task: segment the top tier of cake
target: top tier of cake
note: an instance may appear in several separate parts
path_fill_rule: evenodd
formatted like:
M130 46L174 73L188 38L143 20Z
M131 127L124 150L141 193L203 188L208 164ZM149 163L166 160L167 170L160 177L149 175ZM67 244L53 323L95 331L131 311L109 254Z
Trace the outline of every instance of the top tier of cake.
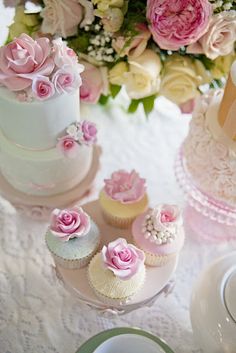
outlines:
M83 66L78 63L77 55L60 38L50 41L47 37L42 37L34 39L23 33L8 44L0 48L0 131L5 138L10 142L21 148L38 151L43 151L55 148L58 138L65 135L67 127L79 119L79 88L82 82L80 74L83 70Z
M79 120L80 114L79 89L72 92L59 95L56 95L49 99L44 101L35 100L31 102L20 102L16 97L14 93L5 88L0 87L0 128L5 137L13 143L23 148L39 150L45 150L55 147L58 137L64 134L67 127L72 123Z

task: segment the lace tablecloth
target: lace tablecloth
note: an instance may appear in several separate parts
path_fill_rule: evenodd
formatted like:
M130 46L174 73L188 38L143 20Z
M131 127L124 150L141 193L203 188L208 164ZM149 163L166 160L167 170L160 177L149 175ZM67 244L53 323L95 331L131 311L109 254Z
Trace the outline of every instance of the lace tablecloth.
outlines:
M0 353L73 353L87 339L98 332L108 328L123 326L135 326L150 331L166 340L176 353L200 353L198 346L193 340L189 315L189 305L192 286L202 268L214 258L232 249L233 244L219 245L209 245L194 241L187 231L185 246L181 254L176 276L176 285L174 291L167 298L162 297L150 308L144 308L120 317L106 318L82 305L59 284L52 268L52 261L44 242L45 223L36 222L16 213L14 209L7 201L0 198ZM97 177L93 198L95 198L102 183L103 178L109 176L112 171L121 168L128 169L135 168L147 179L151 205L163 201L183 204L183 198L175 180L173 166L177 150L187 132L189 116L182 116L175 106L163 99L159 99L156 104L156 109L146 122L141 112L128 116L117 102L116 107L108 106L105 110L97 108L91 110L85 109L84 115L95 121L99 127L99 142L103 149L101 168Z
M143 308L122 317L106 318L82 305L64 289L57 279L52 268L53 263L44 242L45 223L36 222L16 213L6 200L0 199L0 327L0 353L57 353L74 352L87 338L104 329L120 326L137 326L163 337L177 353L198 352L198 347L193 341L189 316L189 304L192 285L201 269L212 259L232 248L232 244L224 245L207 245L191 240L190 234L186 234L186 243L180 257L180 261L176 274L176 286L173 293L158 300L152 308ZM160 99L157 103L157 109L146 122L139 113L130 117L118 107L109 107L105 110L98 108L84 111L84 115L93 119L99 126L99 141L103 148L101 167L96 182L96 186L93 197L96 196L104 178L117 168L136 168L147 180L149 193L152 205L160 201L183 203L182 196L174 177L173 165L176 152L187 131L189 117L181 116L177 108L168 102Z

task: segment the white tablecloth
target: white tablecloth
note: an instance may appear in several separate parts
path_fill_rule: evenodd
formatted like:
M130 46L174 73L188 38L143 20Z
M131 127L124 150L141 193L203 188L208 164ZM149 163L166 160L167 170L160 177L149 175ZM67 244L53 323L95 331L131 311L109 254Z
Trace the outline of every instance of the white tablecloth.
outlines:
M80 304L77 299L67 292L57 280L51 266L53 262L44 244L44 235L46 224L31 220L14 212L13 208L4 200L0 198L0 353L73 353L87 339L101 330L121 326L135 326L150 331L166 340L176 353L199 353L199 347L193 340L189 315L189 305L192 286L202 268L208 264L210 260L232 249L233 244L217 245L208 245L192 240L190 234L186 233L186 243L180 257L180 261L176 274L176 286L173 293L166 298L160 298L153 307L140 309L127 315L110 319L100 316L95 312ZM189 116L183 116L174 105L162 98L156 101L156 109L146 121L141 111L134 115L127 115L117 102L116 106L112 105L106 108L84 109L84 116L96 121L99 127L99 142L103 149L101 168L96 180L96 189L93 197L95 199L104 179L113 171L120 168L129 169L134 168L147 179L151 205L162 201L183 204L183 198L175 180L173 166L177 151L188 129ZM1 30L4 17L0 2L0 16Z

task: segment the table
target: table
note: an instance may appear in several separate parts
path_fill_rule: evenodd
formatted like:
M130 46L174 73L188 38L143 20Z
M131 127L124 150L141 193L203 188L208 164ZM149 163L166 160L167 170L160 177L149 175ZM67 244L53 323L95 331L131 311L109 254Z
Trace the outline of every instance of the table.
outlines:
M200 353L199 348L193 339L189 315L189 306L192 286L201 270L214 258L231 250L236 244L213 245L203 244L192 239L189 230L186 234L186 241L175 277L176 285L172 295L160 298L152 308L144 308L121 317L106 318L81 304L63 288L57 279L52 267L53 263L44 243L44 234L47 224L31 220L25 216L18 214L8 202L0 197L0 353L73 353L87 339L98 332L108 328L123 326L135 326L150 331L166 340L176 353ZM101 168L97 176L94 193L89 199L96 198L101 187L104 177L109 176L112 171L122 168L127 169L135 168L147 180L151 206L161 202L172 202L183 205L183 196L176 183L173 166L177 150L187 133L190 116L181 114L177 107L163 98L157 100L155 110L147 120L141 111L128 116L120 105L121 99L105 107L83 107L83 116L96 122L99 129L99 142L103 149ZM8 11L8 17L3 16L2 4L0 1L0 21L10 21L13 12Z

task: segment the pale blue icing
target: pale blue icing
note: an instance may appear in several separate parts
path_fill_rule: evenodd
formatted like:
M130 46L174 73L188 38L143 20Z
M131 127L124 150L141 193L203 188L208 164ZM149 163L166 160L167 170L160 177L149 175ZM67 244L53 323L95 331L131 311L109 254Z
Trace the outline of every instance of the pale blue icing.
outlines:
M99 230L96 224L91 220L91 226L89 232L85 235L83 237L70 239L69 241L63 241L54 235L48 230L46 237L46 242L49 249L51 251L56 255L65 259L71 260L80 259L90 255L96 248L99 242L100 235Z

